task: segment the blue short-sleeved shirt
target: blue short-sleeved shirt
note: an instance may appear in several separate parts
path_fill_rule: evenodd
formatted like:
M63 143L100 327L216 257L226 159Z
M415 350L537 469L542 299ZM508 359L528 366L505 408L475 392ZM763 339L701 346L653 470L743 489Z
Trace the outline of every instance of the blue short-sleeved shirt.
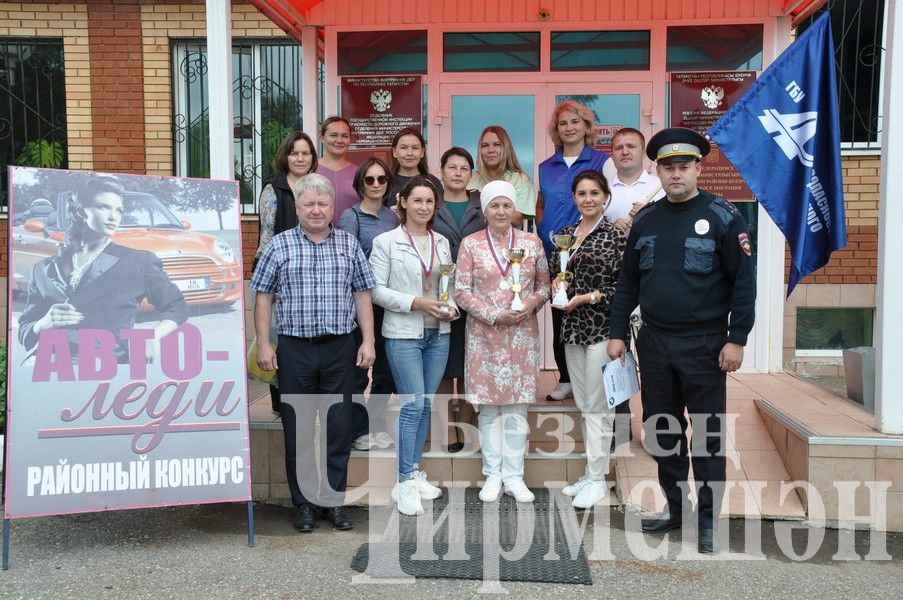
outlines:
M350 333L356 326L356 308L351 293L374 288L375 280L366 257L357 239L346 232L334 229L319 243L312 241L298 226L273 237L261 255L249 286L258 291L276 294L276 329L279 334L297 337L314 337L331 334L336 335Z
M543 215L538 227L538 234L548 254L553 252L554 246L549 237L550 233L556 232L578 220L580 215L573 201L571 186L573 181L580 172L590 169L602 173L604 163L609 157L607 153L585 146L576 161L569 168L564 160L562 148L558 148L552 156L541 163L539 167L539 190L543 197Z
M378 214L374 215L362 211L359 204L345 210L340 217L338 224L338 228L356 237L360 243L365 254L369 259L372 249L373 239L382 233L395 229L398 225L397 214L389 207L380 207Z

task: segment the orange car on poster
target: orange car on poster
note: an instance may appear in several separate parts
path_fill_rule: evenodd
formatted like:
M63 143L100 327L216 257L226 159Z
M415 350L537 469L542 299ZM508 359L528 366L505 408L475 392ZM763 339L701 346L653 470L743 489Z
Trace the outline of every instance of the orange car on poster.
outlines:
M189 305L203 305L232 304L241 298L243 282L242 268L232 247L219 237L205 233L190 231L190 222L178 219L165 204L153 195L139 192L126 192L122 220L111 241L124 246L153 252L161 259L165 271L171 280L182 292ZM28 280L35 264L46 257L55 255L63 242L68 224L66 205L69 201L69 194L61 193L55 202L40 198L33 201L29 209L16 218L13 224L11 241L16 257L13 274L14 290L25 293L28 287Z

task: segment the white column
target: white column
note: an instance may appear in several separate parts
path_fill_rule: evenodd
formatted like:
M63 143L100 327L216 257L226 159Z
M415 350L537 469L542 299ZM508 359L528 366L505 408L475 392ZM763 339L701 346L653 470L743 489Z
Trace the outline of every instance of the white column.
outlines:
M207 54L208 71L209 127L210 177L214 179L234 180L233 111L232 68L231 3L223 0L206 0Z
M313 26L302 26L302 111L303 131L316 141L318 136L319 98L318 64L317 55L317 29Z
M758 222L758 238L757 291L754 357L744 357L744 370L756 372L774 373L783 371L783 341L785 292L786 288L784 284L785 238L780 230L760 203L757 210ZM770 65L792 43L790 19L786 17L778 17L766 31L772 31L773 40L770 46L770 56L765 57ZM750 358L754 364L749 365Z
M878 224L878 280L876 298L876 403L875 407L876 425L881 432L891 434L903 434L903 335L903 314L901 302L903 295L903 234L903 204L900 200L903 195L903 112L892 113L889 109L893 100L903 94L903 24L899 29L895 25L896 10L902 6L898 0L888 0L885 41L886 49L884 68L884 111L882 123L882 153Z

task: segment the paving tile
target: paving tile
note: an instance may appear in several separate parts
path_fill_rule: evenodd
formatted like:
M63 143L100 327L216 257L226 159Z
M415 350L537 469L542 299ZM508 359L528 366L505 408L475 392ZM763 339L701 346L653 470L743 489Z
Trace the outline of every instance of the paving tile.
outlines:
M525 471L524 480L528 487L546 487L550 486L554 487L554 484L566 484L568 480L567 467L565 460L543 459L528 459L525 463Z
M756 494L753 488L748 481L736 481L727 483L725 494L722 500L721 514L724 516L757 518L761 515Z
M789 433L786 437L787 444L786 448L786 452L782 457L786 468L792 480L807 481L809 476L809 455L807 442L795 435Z
M666 499L656 479L627 477L619 491L623 503L630 506L636 507L649 512L664 512L666 505Z
M657 477L658 471L658 467L654 458L648 455L638 455L625 459L624 462L627 476L632 477Z
M252 484L269 484L269 479L270 469L269 465L270 455L268 451L268 430L252 429L250 433L251 472Z
M890 492L903 493L903 459L896 459L876 458L875 473L877 481L890 481L891 485Z
M267 434L267 439L269 460L270 483L286 483L285 450L283 432L280 430L265 430Z
M774 449L774 444L768 431L763 424L760 423L754 426L750 425L746 426L738 425L734 437L735 447L739 450L769 450Z
M876 453L878 458L894 458L903 459L903 445L898 446L876 446Z
M886 503L887 510L884 527L880 527L880 523L878 528L887 531L903 531L903 493L888 493Z
M789 475L780 456L776 450L768 450L764 451L756 450L744 450L741 454L742 465L748 479L751 480L785 480L789 479Z
M456 483L469 482L470 485L475 485L479 482L483 481L484 477L482 473L482 459L478 456L471 458L455 458L452 462L452 468L453 478Z
M834 489L834 481L875 481L875 460L866 458L810 457L809 462L809 480L816 489L823 492Z
M865 458L874 458L876 455L876 447L869 445L839 445L813 444L809 446L809 456L816 457Z
M452 458L430 458L424 457L421 462L421 470L427 473L428 480L435 485L441 486L453 480Z
M780 499L782 485L787 481L764 481L764 487L759 487L759 505L762 518L805 518L806 513L799 496L795 490L789 490L782 503Z

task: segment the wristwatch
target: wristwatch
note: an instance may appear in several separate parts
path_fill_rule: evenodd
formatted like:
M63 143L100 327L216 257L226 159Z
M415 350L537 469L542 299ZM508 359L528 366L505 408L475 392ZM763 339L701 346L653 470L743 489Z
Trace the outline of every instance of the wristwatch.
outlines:
M589 304L593 305L597 303L597 300L595 294L595 290L594 290L590 292L589 297L590 295Z

